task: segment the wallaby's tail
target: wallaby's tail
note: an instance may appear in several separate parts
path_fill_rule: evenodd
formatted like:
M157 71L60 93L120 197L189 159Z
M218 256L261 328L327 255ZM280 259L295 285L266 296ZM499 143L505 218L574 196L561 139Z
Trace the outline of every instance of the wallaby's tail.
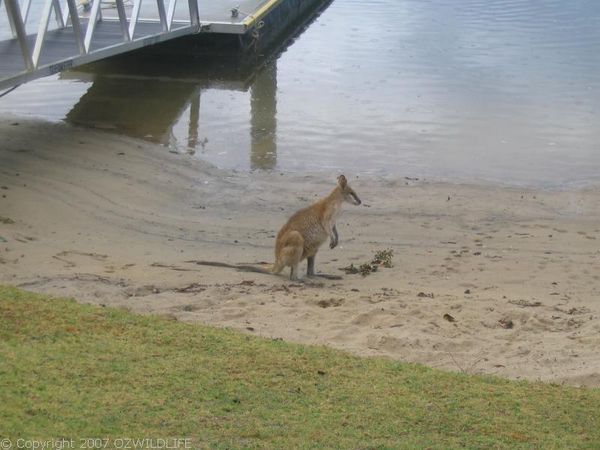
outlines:
M267 274L273 274L273 265L268 265L264 267L253 266L249 265L243 265L242 264L233 266L235 268L240 271Z
M276 261L272 266L270 266L271 273L275 274L279 274L285 267L280 261Z
M273 272L274 265L269 265L265 267L261 267L243 264L236 265L215 261L192 260L185 262L200 265L229 268L241 271L266 274L279 273L283 268L279 269L279 272Z

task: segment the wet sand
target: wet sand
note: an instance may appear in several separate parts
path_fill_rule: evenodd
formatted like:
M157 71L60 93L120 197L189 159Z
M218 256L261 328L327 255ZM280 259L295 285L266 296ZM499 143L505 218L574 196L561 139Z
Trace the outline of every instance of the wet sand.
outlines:
M394 179L366 178L346 174L364 206L347 205L338 226L340 245L332 251L325 245L317 256L317 271L344 276L342 280L313 280L295 284L280 276L239 272L230 269L200 266L185 261L203 259L235 264L271 261L275 234L290 214L333 189L337 173L302 175L271 173L240 173L220 170L186 155L172 153L162 147L116 135L68 126L4 117L0 125L0 282L54 295L73 296L82 302L129 308L134 312L165 314L180 320L234 328L251 334L309 344L326 344L361 355L379 355L451 370L599 387L600 375L600 187L550 191L481 184L453 184L398 177ZM369 261L375 251L390 248L394 251L394 268L383 268L368 276L344 274L339 268Z

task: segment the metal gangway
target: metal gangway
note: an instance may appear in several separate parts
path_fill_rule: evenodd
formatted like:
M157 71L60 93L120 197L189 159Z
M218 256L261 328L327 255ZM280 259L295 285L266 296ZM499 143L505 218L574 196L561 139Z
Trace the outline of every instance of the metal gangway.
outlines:
M27 81L57 73L67 69L201 31L208 32L244 34L276 1L241 0L244 7L255 12L239 14L239 0L222 0L218 2L202 0L187 0L187 4L178 5L176 0L146 0L143 6L141 0L66 0L61 6L61 0L0 0L0 91L13 88ZM207 9L207 19L202 21L199 14L200 6ZM32 13L32 3L42 6ZM27 32L37 24L37 32ZM218 12L214 7L218 3Z

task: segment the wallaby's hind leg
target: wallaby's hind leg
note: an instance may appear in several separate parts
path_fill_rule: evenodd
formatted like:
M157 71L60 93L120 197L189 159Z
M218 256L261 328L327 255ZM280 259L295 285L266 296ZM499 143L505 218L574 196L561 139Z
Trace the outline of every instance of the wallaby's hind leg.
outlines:
M292 231L284 235L283 238L282 247L278 255L276 264L277 268L282 267L280 268L291 266L290 277L291 280L298 280L298 266L302 258L304 244L304 240L301 234L296 231Z
M315 276L314 267L315 260L315 256L313 255L314 256L309 256L307 259L307 276L310 277Z
M290 253L291 253L290 262L292 264L289 264L291 268L290 273L290 280L299 281L299 264L302 258L303 247L301 247L294 249L293 254L291 250Z
M299 280L299 264L302 258L303 250L303 242L302 245L297 245L294 247L288 247L289 260L291 269L290 274L290 280Z
M298 264L291 266L290 275L290 280L295 281L299 281L298 272L298 268L299 270Z

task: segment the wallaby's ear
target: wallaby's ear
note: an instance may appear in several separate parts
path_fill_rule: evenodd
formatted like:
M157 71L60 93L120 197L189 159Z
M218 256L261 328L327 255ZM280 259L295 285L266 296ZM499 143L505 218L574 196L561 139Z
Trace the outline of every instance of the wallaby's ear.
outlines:
M340 175L338 178L338 182L340 186L344 189L345 189L347 185L347 181L345 176L344 175Z

